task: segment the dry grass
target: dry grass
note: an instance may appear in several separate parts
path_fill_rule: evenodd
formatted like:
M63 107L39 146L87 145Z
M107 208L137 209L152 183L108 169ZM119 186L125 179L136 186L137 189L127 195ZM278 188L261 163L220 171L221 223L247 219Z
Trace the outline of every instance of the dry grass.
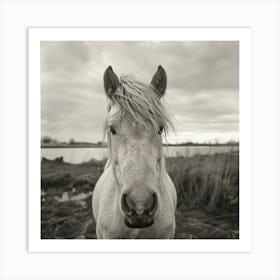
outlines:
M239 238L239 153L226 153L226 154L204 155L199 155L189 158L179 157L167 158L166 163L167 170L173 180L177 190L178 202L176 213L176 233L175 238L220 238ZM42 207L41 216L41 226L42 238L96 238L95 231L95 224L92 218L91 207L91 196L87 196L81 201L72 200L64 201L60 199L66 193L66 197L72 197L82 194L89 194L93 189L98 178L104 167L104 162L92 161L80 164L70 164L46 160L41 163L42 176L41 181L41 203Z
M177 190L178 200L178 207L183 206L192 209L203 206L209 211L213 211L216 209L222 209L226 210L228 204L231 203L235 204L234 200L238 200L239 188L239 153L224 153L226 154L204 155L198 155L191 158L178 157L174 158L168 158L166 162L166 167L169 174L173 180Z
M197 238L204 239L217 238L222 239L235 238L239 238L239 153L224 153L226 154L204 155L198 155L191 158L175 157L177 158L168 158L166 162L167 170L176 186L178 201L176 213L176 238Z

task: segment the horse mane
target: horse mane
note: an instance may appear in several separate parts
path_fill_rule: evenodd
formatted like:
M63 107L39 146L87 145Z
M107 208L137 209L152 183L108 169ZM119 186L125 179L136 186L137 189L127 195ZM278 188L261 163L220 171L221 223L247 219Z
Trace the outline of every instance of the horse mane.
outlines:
M119 104L120 108L126 114L134 121L139 124L144 126L147 121L151 122L154 132L154 133L158 133L159 130L162 129L166 135L167 131L169 127L174 128L169 115L162 103L160 99L152 85L148 83L144 83L135 77L130 75L120 76L120 85L118 89L115 93L112 98L112 102ZM105 124L105 128L108 128L108 119Z

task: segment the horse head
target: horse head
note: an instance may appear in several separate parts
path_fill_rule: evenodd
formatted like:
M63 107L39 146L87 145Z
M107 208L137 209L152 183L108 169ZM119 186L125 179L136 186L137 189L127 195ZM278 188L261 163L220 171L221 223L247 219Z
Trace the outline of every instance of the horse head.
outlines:
M161 203L160 198L161 173L164 166L164 162L162 146L162 133L166 132L167 128L171 123L168 115L161 102L161 97L165 94L167 82L167 76L163 67L159 66L150 83L145 83L132 76L122 76L120 80L109 65L104 74L104 85L106 94L109 99L108 113L106 118L105 127L107 135L109 150L109 159L112 166L117 188L118 188L120 193L119 208L126 225L133 228L141 228L148 227L152 225L157 214L157 210Z

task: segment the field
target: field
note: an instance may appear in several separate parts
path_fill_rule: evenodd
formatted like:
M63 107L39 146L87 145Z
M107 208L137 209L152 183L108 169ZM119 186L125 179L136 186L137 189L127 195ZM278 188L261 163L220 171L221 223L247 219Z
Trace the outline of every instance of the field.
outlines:
M176 231L175 238L180 239L234 239L239 238L239 156L238 151L224 154L206 155L197 155L190 158L180 157L166 158L167 171L173 180L177 190L178 202L176 213ZM92 160L88 162L77 164L64 163L61 157L53 161L42 159L41 165L41 238L64 239L87 239L96 238L94 221L91 210L91 197L95 184L103 170L105 162Z

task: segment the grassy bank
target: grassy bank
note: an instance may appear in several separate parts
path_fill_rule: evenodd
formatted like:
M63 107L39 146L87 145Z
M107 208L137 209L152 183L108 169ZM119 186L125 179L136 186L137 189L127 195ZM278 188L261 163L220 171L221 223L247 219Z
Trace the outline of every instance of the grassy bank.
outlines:
M227 154L205 155L198 155L191 158L178 157L165 159L167 170L175 184L178 196L178 206L176 212L176 233L175 238L239 238L239 232L239 153L228 153ZM43 160L41 166L42 175L41 180L41 238L96 238L95 227L91 210L91 194L96 182L103 170L105 162L99 162L94 160L80 164L71 164L58 161Z

